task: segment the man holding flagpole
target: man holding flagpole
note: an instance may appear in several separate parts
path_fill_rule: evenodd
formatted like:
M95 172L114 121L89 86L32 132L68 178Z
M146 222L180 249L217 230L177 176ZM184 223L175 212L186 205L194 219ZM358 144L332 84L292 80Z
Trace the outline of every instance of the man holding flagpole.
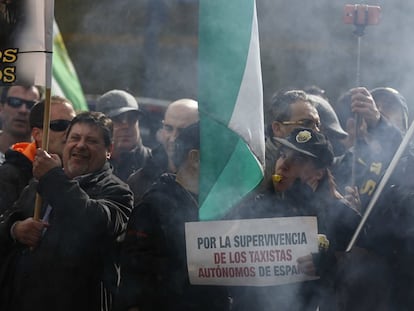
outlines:
M85 112L77 115L72 121L68 129L62 162L57 154L50 154L44 150L38 148L33 165L33 174L36 180L30 183L16 203L13 211L0 221L0 303L0 309L11 311L39 310L46 311L92 311L111 310L111 295L114 291L117 283L117 243L124 233L133 202L132 194L127 185L113 175L108 160L112 146L112 122L105 115L95 112ZM43 203L41 207L41 220L32 219L34 200L36 190L41 195Z
M32 162L34 159L36 149L42 146L44 110L45 104L44 100L36 104L32 109L29 118L33 142L19 142L15 144L6 152L4 164L0 166L0 214L12 207L13 203L17 200L21 192L33 176L32 173ZM61 158L65 141L66 131L71 121L75 116L75 112L70 102L66 99L61 97L53 96L51 102L51 121L49 127L50 131L49 144L49 152L58 154Z

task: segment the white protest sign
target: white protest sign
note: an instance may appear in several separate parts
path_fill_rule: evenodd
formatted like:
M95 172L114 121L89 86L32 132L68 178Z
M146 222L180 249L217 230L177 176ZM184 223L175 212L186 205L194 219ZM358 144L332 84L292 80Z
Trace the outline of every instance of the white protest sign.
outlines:
M318 252L317 227L316 217L284 217L282 218L272 218L241 220L197 222L185 223L188 272L191 284L204 285L232 285L255 286L266 286L300 282L319 278L306 275L298 268L297 258Z

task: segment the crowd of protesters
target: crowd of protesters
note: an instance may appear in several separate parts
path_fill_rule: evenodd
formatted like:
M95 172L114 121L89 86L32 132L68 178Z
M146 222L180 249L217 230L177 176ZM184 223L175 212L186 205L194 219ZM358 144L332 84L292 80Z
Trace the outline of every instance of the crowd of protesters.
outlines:
M69 99L52 95L47 149L43 144L45 100L41 91L33 86L3 87L0 106L2 130L0 134L0 310L18 311L87 310L141 311L154 310L280 310L285 311L324 310L413 310L414 274L411 267L414 257L414 184L410 178L414 169L410 144L406 149L384 188L351 251L346 249L408 128L409 112L405 98L395 89L383 86L372 90L359 86L347 91L334 103L321 89L314 86L301 89L279 90L271 99L266 117L264 178L262 182L229 211L222 220L254 219L305 216L316 216L319 236L328 242L318 252L299 258L297 263L305 274L317 276L317 280L274 286L211 286L190 284L188 272L184 223L199 221L198 207L200 156L200 130L197 100L185 98L172 102L167 108L157 139L159 145L151 149L142 143L139 122L144 116L135 97L124 90L110 90L98 98L94 111L75 113Z

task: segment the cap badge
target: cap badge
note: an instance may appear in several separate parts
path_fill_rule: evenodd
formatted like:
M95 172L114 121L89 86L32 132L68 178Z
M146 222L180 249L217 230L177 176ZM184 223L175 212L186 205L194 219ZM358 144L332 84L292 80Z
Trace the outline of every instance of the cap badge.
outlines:
M296 136L296 141L299 143L305 143L311 140L312 136L311 132L307 130L301 130Z

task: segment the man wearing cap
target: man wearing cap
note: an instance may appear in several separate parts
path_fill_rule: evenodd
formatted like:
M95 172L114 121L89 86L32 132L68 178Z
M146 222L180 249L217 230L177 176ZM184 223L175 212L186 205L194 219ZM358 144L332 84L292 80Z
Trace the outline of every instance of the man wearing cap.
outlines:
M304 127L313 129L319 132L320 120L319 115L317 110L305 92L301 90L290 90L288 91L279 91L273 96L268 116L269 116L269 125L267 128L267 138L265 148L266 148L265 171L263 181L259 188L259 192L272 187L271 175L272 177L275 162L278 155L278 144L272 139L275 137L283 138L290 134L296 127Z
M342 141L347 151L335 160L333 172L339 188L344 192L346 186L357 187L359 194L361 205L361 211L364 212L375 191L377 186L389 164L394 154L402 140L402 132L383 115L371 93L365 87L358 87L349 90L339 98L335 106L336 111L342 125L346 130L349 136Z
M72 311L111 310L111 295L115 290L117 282L117 268L118 244L125 232L127 222L133 205L132 194L127 185L114 175L108 161L112 146L112 121L102 113L87 111L78 114L71 122L66 132L66 140L62 153L62 159L56 154L50 154L41 148L37 149L33 163L33 179L16 202L12 213L0 216L0 309L12 311L40 310L45 311ZM33 218L36 192L42 197L38 220Z
M4 155L10 146L18 142L31 142L31 132L29 122L29 113L34 104L40 100L41 96L39 89L34 86L25 86L15 85L10 87L4 87L2 90L0 104L0 116L2 123L2 130L0 133L0 166L4 161Z
M414 236L412 231L414 219L413 207L414 185L412 179L414 170L413 163L413 145L408 145L388 183L383 190L368 219L365 228L367 228L368 241L367 248L385 261L381 269L371 270L370 278L372 281L374 292L379 292L376 286L379 278L390 291L388 305L390 310L414 310L414 299L412 293L414 289L414 276L412 265L414 258ZM406 100L402 94L395 89L388 87L378 87L369 91L382 116L405 135L408 129L408 117L409 113ZM385 138L381 143L384 149L394 152L395 150L388 147L390 138ZM372 269L370 262L364 261L363 269ZM365 306L372 306L371 301L364 296ZM349 310L357 310L354 305L350 305ZM361 288L367 287L366 284L362 284ZM372 300L378 297L373 296ZM354 292L358 291L357 287Z
M339 98L335 105L335 109L342 125L348 133L348 137L343 141L347 150L343 156L337 158L334 165L333 173L338 186L341 191L348 190L357 199L360 212L364 214L394 154L402 140L402 133L381 111L376 101L370 91L364 87L357 87L349 90ZM398 204L395 198L401 193L396 186L399 180L393 177L401 177L394 174L384 188L363 229L367 235L365 246L369 251L368 255L353 260L353 267L358 274L348 271L344 273L348 279L348 286L342 295L346 307L342 310L379 310L389 305L390 289L393 282L390 277L392 266L399 266L383 254L390 254L392 259L398 253L399 243L391 243L394 232L406 227L402 225ZM406 310L397 308L394 310Z
M137 101L134 96L123 90L111 90L99 97L96 106L96 110L102 112L112 120L113 124L113 149L110 160L114 174L124 181L135 171L144 166L151 154L150 148L144 146L140 135L139 122L140 111Z
M403 95L396 90L392 88L388 87L379 87L371 90L370 92L378 108L382 115L388 119L393 125L400 129L402 133L406 132L408 128L408 116L409 112L406 100Z

